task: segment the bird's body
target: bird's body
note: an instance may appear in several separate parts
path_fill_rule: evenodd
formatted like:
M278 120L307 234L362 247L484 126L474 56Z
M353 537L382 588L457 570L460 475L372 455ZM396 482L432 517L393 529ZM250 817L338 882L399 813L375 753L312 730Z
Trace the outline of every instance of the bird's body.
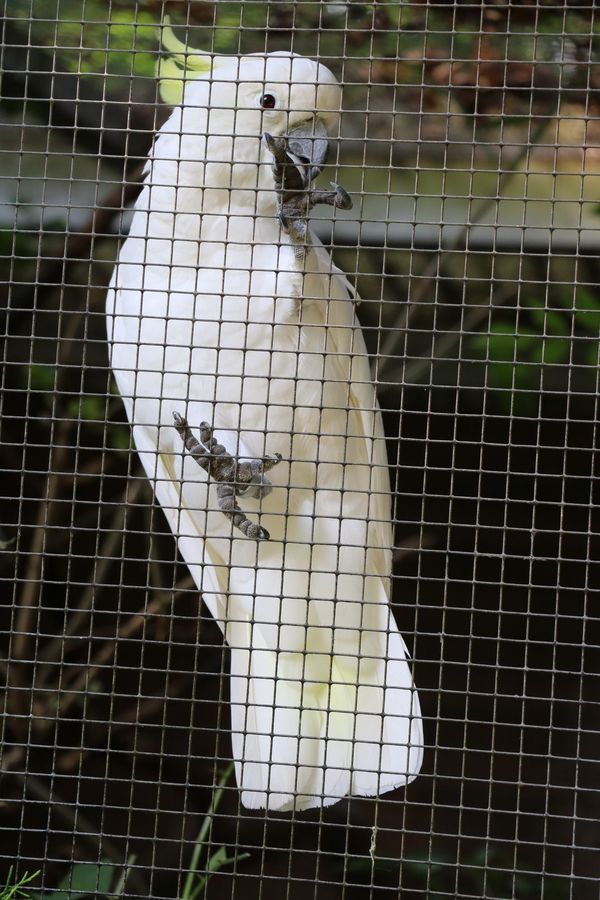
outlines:
M347 794L372 795L406 783L419 772L422 753L422 727L404 644L389 608L392 535L388 466L380 416L350 287L317 240L300 256L277 218L276 196L261 134L268 129L282 134L297 122L318 115L332 128L340 101L338 84L326 69L300 57L278 55L225 60L211 76L188 83L183 101L158 135L128 237L121 251L107 300L111 362L142 462L197 585L231 648L231 689L233 752L244 804L253 808L300 809L334 802ZM270 540L257 543L238 534L218 508L204 472L182 448L172 417L180 410L192 427L207 420L228 452L245 459L280 453L283 460L269 474L274 489L267 497L243 501L244 510L269 530ZM286 96L272 116L247 100L266 91Z

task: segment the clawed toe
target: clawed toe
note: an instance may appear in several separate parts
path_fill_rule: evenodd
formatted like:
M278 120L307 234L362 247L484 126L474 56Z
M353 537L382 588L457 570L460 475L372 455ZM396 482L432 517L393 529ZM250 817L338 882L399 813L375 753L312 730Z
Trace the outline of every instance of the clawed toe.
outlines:
M334 182L330 182L331 186L334 190L334 201L333 205L337 208L348 210L352 209L353 203L351 198L344 188Z
M173 412L174 425L182 440L187 451L217 484L217 497L220 510L248 538L258 541L269 540L270 536L267 530L247 517L237 503L236 497L246 497L263 498L271 492L272 484L264 473L274 467L282 458L280 453L239 463L213 436L213 428L206 422L199 423L201 442L195 438L186 419L177 412Z

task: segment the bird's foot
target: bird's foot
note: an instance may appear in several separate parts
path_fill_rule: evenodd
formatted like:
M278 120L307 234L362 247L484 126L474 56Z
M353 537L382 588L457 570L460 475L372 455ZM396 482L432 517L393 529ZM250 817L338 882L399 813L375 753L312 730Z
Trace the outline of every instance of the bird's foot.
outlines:
M309 245L307 220L310 209L322 204L345 210L352 209L352 200L346 191L336 183L331 183L332 191L312 190L310 184L306 184L302 174L288 150L286 138L282 137L274 137L266 132L263 137L264 143L274 158L272 168L278 204L278 216L284 230L290 237L297 251Z
M273 158L272 171L276 190L283 201L289 200L294 196L301 199L306 193L307 188L304 179L304 175L289 152L286 137L274 137L267 132L263 136L263 141Z
M280 454L269 455L261 459L253 459L240 462L234 457L214 438L212 427L206 422L200 423L200 442L193 434L185 418L175 411L174 415L174 425L182 440L187 451L217 484L217 497L219 508L246 537L259 541L268 540L270 535L267 529L248 519L237 503L236 497L263 498L272 491L272 484L264 473L274 467L282 458Z
M297 252L302 253L307 244L308 230L307 219L309 207L308 202L308 193L302 173L289 153L286 139L282 137L274 137L265 132L263 139L266 146L273 158L272 170L277 197L278 217L284 230L289 236Z
M254 459L237 464L236 481L236 492L238 496L261 499L269 495L272 490L272 483L264 474L276 465L282 458L280 453L259 459Z

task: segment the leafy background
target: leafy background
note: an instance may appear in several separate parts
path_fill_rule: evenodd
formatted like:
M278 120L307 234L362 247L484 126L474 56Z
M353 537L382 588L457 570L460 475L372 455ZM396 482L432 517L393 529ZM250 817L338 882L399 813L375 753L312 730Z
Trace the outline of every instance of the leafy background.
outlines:
M0 875L8 896L211 896L361 897L387 895L413 897L596 898L597 689L591 658L593 611L587 600L598 581L597 466L599 128L599 23L592 4L309 3L105 2L98 0L8 0L4 19L0 249L8 276L0 291L6 345L2 392L2 566L5 640ZM359 310L378 382L396 491L395 613L413 652L430 745L423 774L407 791L372 802L358 799L293 820L243 811L228 772L227 658L220 633L199 601L138 464L106 363L103 297L154 129L167 115L156 96L157 24L167 11L189 44L222 53L285 49L322 57L344 82L345 121L334 176L354 195L354 212L315 225L334 240L336 262L355 279L364 300Z

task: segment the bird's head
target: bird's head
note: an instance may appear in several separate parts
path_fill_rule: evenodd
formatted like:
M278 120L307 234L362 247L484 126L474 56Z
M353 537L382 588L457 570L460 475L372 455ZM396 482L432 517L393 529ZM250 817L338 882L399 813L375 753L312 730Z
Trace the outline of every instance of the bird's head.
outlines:
M159 67L162 98L177 107L163 130L179 134L179 161L184 167L186 185L191 186L194 162L201 163L202 187L220 187L258 192L273 190L272 157L262 139L264 134L285 138L289 152L307 188L325 165L330 137L338 131L341 105L341 89L334 75L324 66L307 58L284 52L236 57L219 56L213 57L195 50L191 52L168 31L163 41L168 54Z

